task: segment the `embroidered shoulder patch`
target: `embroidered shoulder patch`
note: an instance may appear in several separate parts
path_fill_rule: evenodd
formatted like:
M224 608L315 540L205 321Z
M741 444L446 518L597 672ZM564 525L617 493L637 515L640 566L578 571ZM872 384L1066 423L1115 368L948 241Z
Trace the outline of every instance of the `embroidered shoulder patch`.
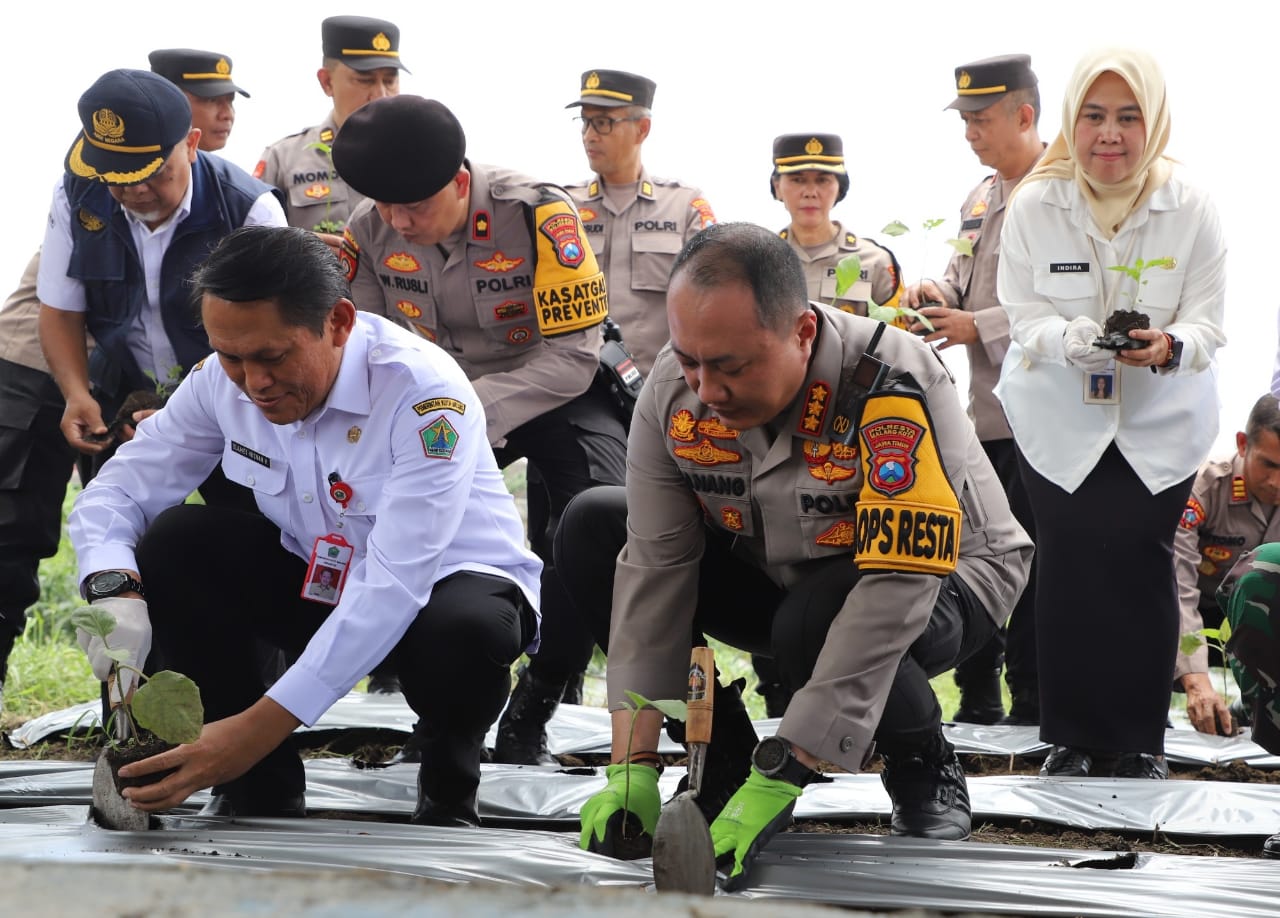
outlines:
M426 427L419 430L419 434L423 445L425 455L429 458L451 460L460 436L446 418L442 415Z
M439 397L425 400L418 403L413 406L414 411L421 417L433 411L440 410L449 410L464 416L466 409L465 403L453 398Z
M1206 513L1201 503L1196 498L1190 497L1181 517L1179 524L1182 529L1193 530L1198 528L1202 524L1206 517Z

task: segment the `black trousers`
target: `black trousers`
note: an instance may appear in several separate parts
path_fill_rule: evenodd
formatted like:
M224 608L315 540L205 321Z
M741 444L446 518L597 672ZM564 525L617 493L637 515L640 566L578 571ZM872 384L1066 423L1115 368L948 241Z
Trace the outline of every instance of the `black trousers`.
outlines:
M560 683L585 670L591 658L595 641L587 624L579 617L567 595L556 567L552 544L566 506L578 493L598 485L621 485L625 479L626 432L613 403L598 381L583 395L516 428L508 435L506 445L494 452L502 468L521 457L528 459L528 531L531 549L545 562L541 583L541 647L530 663L531 671L550 683Z
M1011 691L1036 693L1038 685L1035 633L1035 583L1037 559L1033 557L1026 586L1011 613L1006 629L997 632L987 644L956 668L956 680L959 685L966 686L971 678L977 678L1006 666L1006 680ZM1016 448L1013 439L986 440L981 443L1006 493L1013 515L1035 542L1035 526L1030 501L1019 469Z
M76 454L59 430L65 403L51 375L0 358L0 683L5 679L3 661L7 656L6 649L25 626L25 610L39 599L38 561L56 554L61 536L61 511Z
M751 653L773 657L784 687L795 692L809 681L831 625L861 575L849 556L814 561L811 573L790 591L778 586L758 569L730 552L730 540L709 529L700 571L698 603L691 640L701 643L703 633ZM989 640L997 627L967 585L953 574L945 577L928 625L901 660L876 735L878 746L891 753L921 749L941 726L941 710L928 679L956 666ZM555 544L556 558L571 596L602 648L608 646L615 562L626 540L626 497L624 487L601 487L582 494L567 507Z
M246 710L264 694L254 637L296 658L333 608L300 598L307 563L280 546L280 530L261 514L197 505L179 505L159 515L136 549L156 643L168 667L192 677L200 688L207 723ZM445 735L474 746L474 760L439 797L445 802L466 795L468 782L478 783L482 738L503 707L509 690L509 668L535 633L536 615L514 582L487 574L460 572L438 582L428 602L388 657L427 737ZM289 739L235 783L250 795L302 793L305 783L301 760ZM424 775L433 769L429 747L423 762Z
M1037 551L1040 567L1035 600L1036 605L1042 741L1105 752L1162 753L1179 632L1179 612L1172 542L1195 476L1152 495L1113 443L1076 491L1070 494L1038 473L1019 455L1020 463L1037 522Z

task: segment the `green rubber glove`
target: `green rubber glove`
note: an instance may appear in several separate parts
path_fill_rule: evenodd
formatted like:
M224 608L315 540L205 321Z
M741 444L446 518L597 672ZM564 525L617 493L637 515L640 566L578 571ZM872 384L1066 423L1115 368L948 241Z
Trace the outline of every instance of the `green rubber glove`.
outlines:
M753 767L744 784L730 799L710 827L718 867L723 871L732 866L723 887L730 891L745 885L748 872L758 853L779 831L790 824L796 800L804 789L784 780L765 777Z
M650 847L661 807L657 770L651 766L621 764L606 765L607 784L604 789L591 797L580 809L581 828L580 845L582 849L617 857L626 856L618 846L624 821L634 824L637 818ZM629 856L634 857L648 856L649 851L639 851ZM628 820L628 814L636 817Z

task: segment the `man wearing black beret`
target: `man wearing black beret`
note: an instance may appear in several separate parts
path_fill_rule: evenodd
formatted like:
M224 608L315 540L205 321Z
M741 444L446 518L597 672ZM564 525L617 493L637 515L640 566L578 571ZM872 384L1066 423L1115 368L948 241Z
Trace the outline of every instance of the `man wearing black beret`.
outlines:
M370 199L357 207L348 222L341 253L357 307L394 318L446 350L468 374L485 408L488 438L502 466L524 456L529 462L529 537L532 548L546 563L541 583L543 653L539 660L540 680L521 680L504 715L496 752L499 761L550 764L543 727L578 667L576 649L584 630L568 601L552 561L551 542L563 508L574 495L596 484L622 484L625 468L625 431L606 387L597 382L603 323L609 312L605 280L585 235L575 204L563 189L503 168L468 161L462 125L446 106L414 95L371 101L348 118L333 145L334 165L353 189Z

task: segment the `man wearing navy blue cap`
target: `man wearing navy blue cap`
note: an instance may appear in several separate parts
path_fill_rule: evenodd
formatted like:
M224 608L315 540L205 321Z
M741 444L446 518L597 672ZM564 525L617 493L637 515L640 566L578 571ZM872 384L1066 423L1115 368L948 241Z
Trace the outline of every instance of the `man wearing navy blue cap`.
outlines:
M364 197L348 185L335 171L328 149L348 116L372 100L399 95L399 71L408 72L400 57L400 30L390 21L360 16L333 16L322 21L323 62L316 75L323 92L333 100L332 111L322 122L275 142L264 151L253 175L281 190L287 197L286 211L289 224L321 233L336 252L346 220Z
M228 142L235 118L234 102L236 93L249 98L249 93L234 83L232 76L232 61L228 56L215 52L191 49L158 49L150 53L149 58L152 72L162 75L183 90L191 107L193 126L201 129L200 149L207 151L221 150Z
M271 189L235 166L199 151L200 131L191 127L191 109L184 93L164 77L147 71L115 70L103 75L79 98L81 129L65 159L66 174L54 190L38 276L41 342L52 373L66 401L61 430L72 448L97 455L107 448L105 414L110 417L131 390L155 390L158 384L175 382L209 352L208 339L190 307L185 279L225 234L244 224L284 225L283 212ZM86 329L97 343L91 362L86 349ZM126 425L120 438L129 439L132 429Z

